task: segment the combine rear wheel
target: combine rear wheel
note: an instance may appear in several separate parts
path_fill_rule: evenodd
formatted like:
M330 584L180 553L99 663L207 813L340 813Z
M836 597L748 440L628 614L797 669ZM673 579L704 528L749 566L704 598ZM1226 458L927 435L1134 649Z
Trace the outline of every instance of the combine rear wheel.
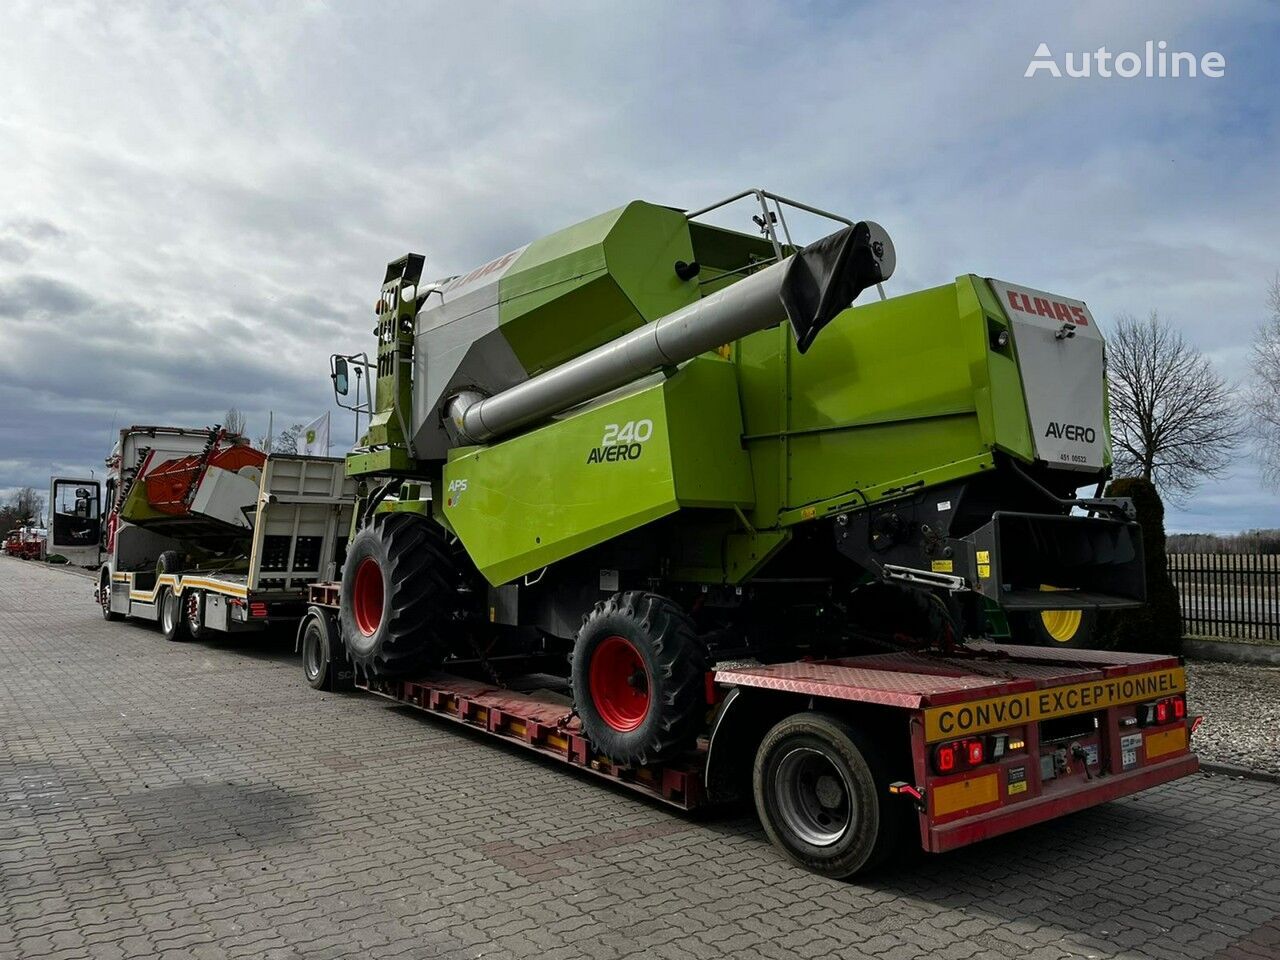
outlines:
M689 747L700 732L707 708L705 693L706 652L688 615L672 601L654 594L637 591L617 594L596 606L585 619L573 646L571 674L574 702L584 733L594 747L618 764L649 764L669 757Z
M1026 613L1010 614L1009 619L1010 632L1014 643L1075 649L1095 647L1097 610L1045 610Z
M892 804L887 791L888 779L880 752L857 730L836 717L808 711L787 717L771 729L758 749L753 770L753 786L757 812L767 835L791 860L809 870L832 878L844 878L879 865L891 852L901 836L901 808Z
M353 664L367 675L386 678L404 678L436 667L450 651L455 637L460 633L468 598L462 595L463 576L449 549L445 531L428 518L408 513L379 515L371 525L358 532L349 546L343 572L340 613L341 633Z

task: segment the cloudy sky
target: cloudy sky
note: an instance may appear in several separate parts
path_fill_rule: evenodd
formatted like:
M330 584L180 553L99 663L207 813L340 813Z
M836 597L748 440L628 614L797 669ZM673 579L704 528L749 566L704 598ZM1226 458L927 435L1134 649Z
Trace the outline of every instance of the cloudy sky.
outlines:
M0 492L101 465L115 423L207 424L234 403L260 434L272 409L279 423L307 420L329 408L328 353L371 348L372 305L385 263L409 250L427 254L429 275L456 274L551 230L636 198L692 207L753 184L886 225L899 249L895 291L918 289L973 271L1085 299L1100 321L1158 308L1237 383L1246 378L1249 336L1264 315L1266 284L1280 267L1280 11L1276 2L822 3L592 4L558 3L6 4L0 42ZM1140 50L1147 39L1227 58L1222 79L1023 78L1039 42L1053 51ZM1280 524L1280 494L1263 490L1247 455L1231 476L1170 511L1170 529L1227 531ZM335 411L335 439L347 441L353 424Z

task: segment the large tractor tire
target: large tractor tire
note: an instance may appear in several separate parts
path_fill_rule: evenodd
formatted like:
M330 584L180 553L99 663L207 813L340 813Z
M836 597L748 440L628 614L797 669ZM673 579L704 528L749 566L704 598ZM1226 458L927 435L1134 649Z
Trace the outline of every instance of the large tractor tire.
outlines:
M888 795L888 769L879 748L859 731L837 717L815 712L805 712L786 717L769 731L758 749L753 769L753 790L757 811L767 836L794 862L809 870L835 879L845 878L881 865L903 840L906 809L900 798Z
M594 747L615 763L644 765L666 759L690 747L702 728L707 708L705 689L707 654L690 617L672 601L651 593L634 591L617 594L598 604L585 619L573 646L571 672L574 705L584 734Z
M340 612L341 635L353 665L367 676L391 679L408 678L436 667L448 654L459 629L459 608L464 605L457 591L462 578L448 546L445 531L430 519L412 513L379 514L371 524L358 532L349 545L343 571Z
M1009 614L1009 626L1013 643L1074 649L1090 648L1096 645L1097 610L1045 610Z

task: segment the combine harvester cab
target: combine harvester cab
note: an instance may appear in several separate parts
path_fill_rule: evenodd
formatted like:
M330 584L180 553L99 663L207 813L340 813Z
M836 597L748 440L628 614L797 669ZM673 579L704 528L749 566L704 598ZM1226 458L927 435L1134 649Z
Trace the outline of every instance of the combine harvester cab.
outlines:
M341 459L263 453L218 431L195 431L178 428L133 428L122 432L120 447L109 462L108 496L114 506L108 517L107 559L100 571L97 599L107 620L129 616L158 622L166 639L181 640L209 634L260 630L272 624L293 623L303 614L308 583L332 577L341 564L350 525L355 485L344 477Z
M897 256L886 230L754 189L691 213L638 201L554 233L461 276L423 283L424 257L411 254L388 265L377 301L377 358L333 357L332 380L342 403L352 363L375 387L368 429L346 463L363 488L341 582L315 585L299 635L309 682L323 688L352 670L361 688L492 732L685 806L750 794L771 837L799 864L841 877L881 862L913 815L923 847L938 851L1164 782L1195 770L1178 661L1081 651L1096 612L1139 607L1145 600L1142 541L1130 502L1099 496L1111 472L1102 337L1084 302L968 273L933 289L885 297ZM754 204L755 236L711 223L737 201ZM825 218L828 234L809 244L793 243L788 216ZM1001 623L1028 646L991 643Z

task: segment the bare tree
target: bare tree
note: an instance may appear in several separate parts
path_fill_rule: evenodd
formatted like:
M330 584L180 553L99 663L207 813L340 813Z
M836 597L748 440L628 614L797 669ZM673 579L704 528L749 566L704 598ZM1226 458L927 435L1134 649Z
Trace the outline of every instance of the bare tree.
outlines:
M294 454L298 453L298 441L302 434L303 424L294 424L291 426L282 428L275 436L272 443L272 452Z
M1252 358L1253 379L1247 396L1264 480L1280 487L1280 271L1271 280L1268 295L1268 304L1272 315L1258 329L1253 345Z
M245 431L246 421L245 415L237 408L233 406L226 411L223 418L223 427L229 434L243 436Z
M42 516L44 505L44 497L37 492L35 488L29 486L18 489L11 499L10 505L19 523L37 523Z
M1155 483L1175 503L1185 498L1203 479L1223 476L1246 429L1225 379L1216 372L1207 358L1186 342L1182 335L1152 312L1144 321L1122 314L1108 339L1107 360L1114 456L1118 475L1139 476Z

